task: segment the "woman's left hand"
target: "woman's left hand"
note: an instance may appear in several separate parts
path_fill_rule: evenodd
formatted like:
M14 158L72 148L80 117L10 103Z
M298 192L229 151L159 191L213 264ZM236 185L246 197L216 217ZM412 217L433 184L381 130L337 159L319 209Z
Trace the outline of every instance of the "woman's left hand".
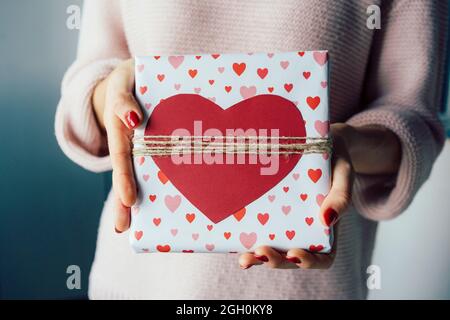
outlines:
M331 134L333 138L332 177L332 185L330 190L323 202L320 209L320 217L323 225L330 228L335 225L338 220L345 212L351 201L351 192L353 184L354 172L347 145L346 140L350 128L345 124L333 124L331 127ZM271 268L291 269L293 268L316 269L326 269L330 267L334 260L336 252L336 245L334 245L331 252L327 254L313 253L306 250L297 248L291 249L286 253L281 253L277 251L269 246L262 246L255 249L254 253L245 253L240 256L239 263L242 269L247 269L254 265L259 265L263 264ZM335 229L335 244L336 242L336 226Z

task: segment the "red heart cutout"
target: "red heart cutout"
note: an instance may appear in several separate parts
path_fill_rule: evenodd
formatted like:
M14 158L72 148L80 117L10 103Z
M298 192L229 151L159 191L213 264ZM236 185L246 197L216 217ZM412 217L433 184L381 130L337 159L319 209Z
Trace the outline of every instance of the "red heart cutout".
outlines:
M244 129L242 130L254 129L259 134L259 129L266 129L269 135L271 129L279 129L279 136L306 136L305 125L301 114L297 107L291 101L276 95L259 95L242 101L226 109L222 108L213 102L199 95L187 94L178 94L163 100L155 108L146 126L145 135L171 135L175 130L184 129L192 135L203 135L207 129L217 129L225 136L226 130ZM245 155L245 165L239 164L207 164L203 162L199 164L194 164L194 155L188 155L192 164L183 163L179 164L173 162L172 157L153 156L153 160L171 182L185 197L214 223L218 223L257 199L280 182L286 175L290 173L301 158L301 154L292 154L278 162L278 171L272 175L261 175L261 168L269 166L260 163L254 164L249 164L249 156ZM202 121L202 133L194 132L194 121Z
M259 222L263 225L265 225L269 219L269 214L267 213L258 213L257 218Z

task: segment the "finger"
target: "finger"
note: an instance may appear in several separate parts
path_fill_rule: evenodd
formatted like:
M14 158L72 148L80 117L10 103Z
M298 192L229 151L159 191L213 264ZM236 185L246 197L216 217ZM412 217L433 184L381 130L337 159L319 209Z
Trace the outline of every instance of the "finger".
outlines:
M130 137L127 132L122 129L123 125L117 117L114 117L108 120L107 133L108 131L108 145L112 164L113 172L112 176L113 180L113 186L122 202L123 206L130 207L136 202L136 188L131 158L131 154Z
M116 218L115 216L115 230L117 233L121 233L125 231L129 228L130 222L130 208L123 205L120 199L117 195L114 195L114 205Z
M309 252L305 250L296 248L297 249L292 249L287 252L286 259L293 263L298 267L305 269L328 269L332 264L334 260L334 253L326 254L317 254Z
M132 130L139 126L141 122L143 117L142 112L132 93L130 92L125 92L118 94L115 100L113 107L114 114L117 116L128 129Z
M243 269L247 269L254 265L259 265L264 263L260 261L254 257L253 253L244 253L240 255L239 260L239 264L242 270Z
M340 217L347 209L351 201L351 194L353 182L353 169L351 163L344 157L340 157L338 156L333 167L332 180L332 186L328 194L321 205L321 212L320 216L322 222L325 226L330 227L336 223Z
M264 263L267 267L272 268L290 268L295 267L285 259L284 255L272 248L268 246L262 246L255 249L254 256L256 259Z

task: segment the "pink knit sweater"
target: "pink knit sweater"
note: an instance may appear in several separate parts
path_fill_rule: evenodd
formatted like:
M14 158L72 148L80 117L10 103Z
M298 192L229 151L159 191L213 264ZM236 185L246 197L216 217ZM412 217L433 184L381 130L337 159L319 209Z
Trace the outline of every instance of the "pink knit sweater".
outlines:
M126 234L114 234L114 215L110 196L105 205L100 223L96 255L90 278L90 298L146 298L150 299L249 298L299 299L304 298L365 298L367 291L365 284L375 238L377 220L393 218L405 209L428 176L443 143L444 133L437 116L442 86L447 14L446 1L404 0L360 0L338 1L308 0L155 0L149 1L127 0L86 0L77 58L65 75L62 85L62 95L56 114L56 136L61 147L68 157L86 169L101 172L111 168L105 139L96 124L91 104L92 88L123 59L138 55L226 52L258 52L291 51L303 49L328 49L331 57L331 122L346 122L356 126L376 124L389 128L398 135L402 143L402 158L398 174L394 176L358 176L354 188L353 206L340 223L337 258L330 270L272 270L262 267L240 270L236 255L202 254L189 255L175 254L136 255L130 250ZM366 8L373 3L381 6L381 30L371 30L366 27Z

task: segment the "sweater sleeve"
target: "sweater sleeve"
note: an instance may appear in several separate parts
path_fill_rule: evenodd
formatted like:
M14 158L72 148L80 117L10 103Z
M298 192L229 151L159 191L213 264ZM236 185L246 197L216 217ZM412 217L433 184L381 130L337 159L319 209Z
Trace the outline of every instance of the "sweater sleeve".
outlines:
M123 60L129 57L128 49L124 34L118 1L98 0L86 0L83 9L82 23L79 38L77 57L64 76L61 88L61 97L57 108L55 120L55 131L57 140L64 153L73 161L86 169L96 172L104 171L111 168L110 160L108 154L106 137L102 133L97 123L91 101L93 91L97 83L103 79Z
M381 176L357 175L354 183L353 202L356 209L365 217L374 220L389 219L395 217L405 210L421 186L429 176L433 163L441 150L445 139L445 133L438 117L438 111L442 102L443 83L445 68L447 23L448 18L447 1L400 0L383 2L381 13L381 29L375 32L372 51L367 73L363 103L363 110L349 119L348 123L355 126L374 125L383 126L396 134L402 143L401 161L398 172L391 176Z

